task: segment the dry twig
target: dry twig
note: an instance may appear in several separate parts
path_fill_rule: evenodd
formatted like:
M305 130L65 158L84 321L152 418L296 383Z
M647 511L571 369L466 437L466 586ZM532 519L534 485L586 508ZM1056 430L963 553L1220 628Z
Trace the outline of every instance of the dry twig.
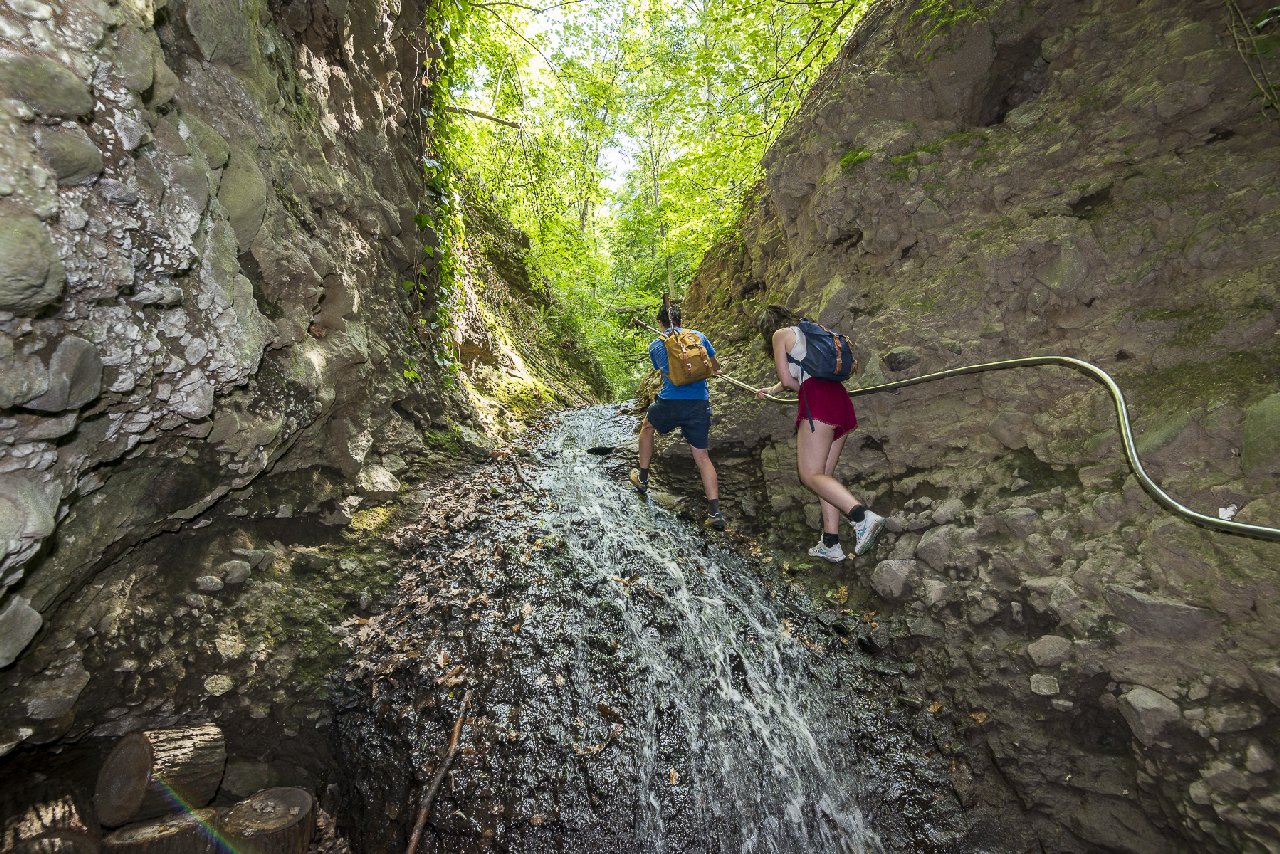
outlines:
M410 841L405 854L415 854L432 804L447 771L456 753L461 729L465 719L471 693L469 688L464 694L459 714L455 723L447 750L429 786L425 791L419 808Z

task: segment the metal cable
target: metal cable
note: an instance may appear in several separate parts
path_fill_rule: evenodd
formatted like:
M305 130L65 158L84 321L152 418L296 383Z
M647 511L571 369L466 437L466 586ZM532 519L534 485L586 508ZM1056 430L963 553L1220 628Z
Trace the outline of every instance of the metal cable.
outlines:
M1113 402L1126 458L1135 476L1147 492L1164 508L1197 524L1220 531L1269 540L1280 540L1280 528L1249 524L1209 516L1192 510L1173 499L1148 476L1137 454L1123 393L1108 373L1091 363L1065 356L1045 355L997 361L958 367L907 379L849 390L850 397L893 390L945 378L988 371L1040 365L1063 365L1084 373L1101 383L1109 392ZM757 389L722 373L717 376L754 393ZM796 400L775 397L769 394L768 398L777 402L792 403Z

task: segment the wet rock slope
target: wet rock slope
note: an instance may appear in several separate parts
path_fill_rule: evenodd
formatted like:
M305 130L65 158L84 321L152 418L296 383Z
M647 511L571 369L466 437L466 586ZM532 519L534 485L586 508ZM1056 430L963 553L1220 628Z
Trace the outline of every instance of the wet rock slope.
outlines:
M766 158L767 176L743 211L740 232L712 252L693 286L685 316L711 335L740 379L765 381L764 338L791 310L852 333L866 367L863 384L1003 358L1055 352L1091 361L1112 372L1129 398L1140 451L1153 477L1178 499L1212 516L1221 512L1255 524L1280 526L1280 359L1277 284L1280 268L1280 122L1263 104L1246 59L1275 73L1275 56L1233 38L1232 5L1213 2L878 3ZM1109 402L1101 388L1066 368L1042 367L955 379L858 399L862 429L852 438L839 474L896 524L876 553L826 575L826 584L852 584L870 606L893 614L898 650L915 651L947 700L942 715L982 714L969 738L992 757L1039 824L1046 851L1280 851L1280 545L1212 532L1168 515L1147 496L1125 466ZM727 385L718 395L717 453L734 515L794 556L816 538L816 510L794 480L790 410L752 400ZM1240 4L1250 21L1263 17L1264 4Z
M974 782L956 733L920 700L910 661L869 658L879 632L872 617L833 607L821 612L777 571L736 541L704 531L636 495L624 481L627 462L588 452L623 444L635 433L636 418L597 407L570 413L551 423L534 452L498 461L441 490L419 524L401 531L399 546L409 552L398 589L385 613L349 625L353 658L337 698L342 817L361 851L404 850L428 785L441 768L456 717L463 715L460 746L431 809L420 851L719 852L917 852L1022 850L1032 842L996 781Z

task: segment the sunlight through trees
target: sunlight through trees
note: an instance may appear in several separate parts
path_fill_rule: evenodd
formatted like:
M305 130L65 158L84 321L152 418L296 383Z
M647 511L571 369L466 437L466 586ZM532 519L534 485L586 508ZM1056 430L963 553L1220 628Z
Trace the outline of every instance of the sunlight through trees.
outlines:
M706 249L739 217L742 198L760 178L759 159L867 7L870 0L651 0L633 5L594 0L462 1L462 32L454 36L446 134L436 143L467 203L494 209L528 233L532 245L526 260L536 285L549 293L556 310L543 320L594 352L615 387L624 392L646 367L640 334L627 325L637 310L648 316L663 290L681 296Z

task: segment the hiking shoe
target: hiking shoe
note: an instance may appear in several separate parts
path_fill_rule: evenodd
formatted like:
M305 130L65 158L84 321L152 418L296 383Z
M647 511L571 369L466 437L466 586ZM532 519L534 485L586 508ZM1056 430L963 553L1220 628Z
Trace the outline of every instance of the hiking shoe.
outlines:
M877 540L885 525L883 518L870 510L866 510L862 521L854 524L855 541L854 550L854 555L863 555L874 547Z
M633 468L630 472L629 477L630 481L638 493L642 495L646 495L648 488L648 484L647 480L642 480L638 469Z
M703 521L703 526L719 531L724 531L726 527L725 519L721 513L708 513Z
M834 563L842 562L846 556L841 544L837 543L832 546L827 546L820 542L816 545L807 551L810 556L824 559Z

